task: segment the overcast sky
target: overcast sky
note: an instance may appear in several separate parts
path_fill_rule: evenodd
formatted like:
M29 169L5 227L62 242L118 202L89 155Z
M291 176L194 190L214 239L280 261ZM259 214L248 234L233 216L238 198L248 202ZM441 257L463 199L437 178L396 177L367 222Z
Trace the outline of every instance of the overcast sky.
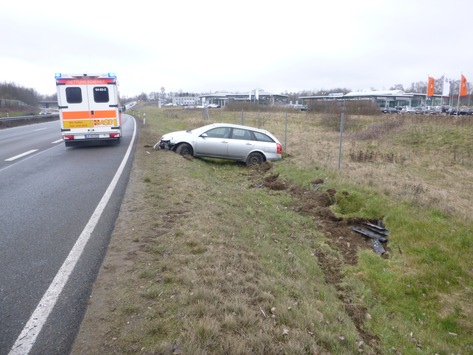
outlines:
M428 76L438 78L444 75L458 81L463 72L469 82L473 80L473 49L472 42L473 0L334 0L294 0L290 1L236 0L126 1L93 0L67 1L47 0L3 1L0 7L0 82L13 82L24 87L33 88L41 94L55 94L54 73L99 73L114 72L118 77L121 96L128 96L159 91L164 87L166 92L191 92L206 93L220 91L246 92L258 88L275 93L341 88L353 90L386 89L400 83L407 89L412 82L427 81Z

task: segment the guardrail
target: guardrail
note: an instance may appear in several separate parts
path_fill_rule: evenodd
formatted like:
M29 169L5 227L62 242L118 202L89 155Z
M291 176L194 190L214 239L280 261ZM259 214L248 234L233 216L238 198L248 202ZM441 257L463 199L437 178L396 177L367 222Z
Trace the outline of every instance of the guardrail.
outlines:
M55 114L39 115L18 116L14 117L0 117L0 129L18 126L44 122L53 121L59 119L59 113L53 113Z

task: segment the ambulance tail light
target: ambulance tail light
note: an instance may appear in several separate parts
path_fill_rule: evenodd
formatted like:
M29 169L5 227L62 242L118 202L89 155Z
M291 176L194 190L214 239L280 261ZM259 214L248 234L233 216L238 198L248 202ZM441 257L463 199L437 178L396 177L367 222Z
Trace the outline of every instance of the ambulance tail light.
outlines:
M64 135L63 138L65 140L74 140L74 135Z
M120 133L110 133L110 138L120 138Z

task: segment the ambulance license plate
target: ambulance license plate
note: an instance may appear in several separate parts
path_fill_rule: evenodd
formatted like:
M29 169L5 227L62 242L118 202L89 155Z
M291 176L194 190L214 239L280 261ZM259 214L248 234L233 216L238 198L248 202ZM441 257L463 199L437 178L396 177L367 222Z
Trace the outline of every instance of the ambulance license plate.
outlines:
M99 138L99 134L88 134L84 136L86 137L84 138Z

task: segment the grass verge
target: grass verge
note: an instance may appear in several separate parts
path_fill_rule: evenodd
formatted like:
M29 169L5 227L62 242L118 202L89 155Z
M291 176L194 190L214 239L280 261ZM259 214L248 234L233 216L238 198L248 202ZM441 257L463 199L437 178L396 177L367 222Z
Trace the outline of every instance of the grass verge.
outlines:
M407 143L419 128L419 122L403 119L395 124L373 119L356 118L345 144L355 151L374 151L380 154L350 160L349 152L345 153L342 175L333 169L337 144L335 130L322 119L304 114L291 117L285 159L265 169L249 169L239 164L207 159L185 159L171 152L153 150L152 146L164 132L201 125L203 118L196 113L145 107L140 109L146 116L146 126L140 119L140 138L130 183L105 263L93 292L90 306L72 353L227 353L236 354L259 353L369 353L468 353L473 351L472 300L471 221L459 208L463 203L460 178L453 173L450 148L437 149L428 138L413 154ZM383 220L391 233L385 258L377 256L362 237L354 237L350 230L351 223L357 220ZM245 118L245 124L262 125L282 138L285 117L267 115ZM457 144L467 143L471 126L467 124L459 129L435 121L423 123L431 126L436 137L443 137L442 126L450 133L455 130ZM238 122L239 114L219 111L219 121ZM471 168L465 160L457 167L470 184ZM422 186L418 197L406 195L404 188ZM428 164L432 151L436 152L437 170ZM451 177L460 185L444 183L440 176ZM315 180L322 180L316 194L313 189ZM453 197L447 201L437 197L443 193ZM436 185L446 186L437 193L431 192ZM407 159L385 158L390 154ZM387 181L397 181L393 186L386 186Z

